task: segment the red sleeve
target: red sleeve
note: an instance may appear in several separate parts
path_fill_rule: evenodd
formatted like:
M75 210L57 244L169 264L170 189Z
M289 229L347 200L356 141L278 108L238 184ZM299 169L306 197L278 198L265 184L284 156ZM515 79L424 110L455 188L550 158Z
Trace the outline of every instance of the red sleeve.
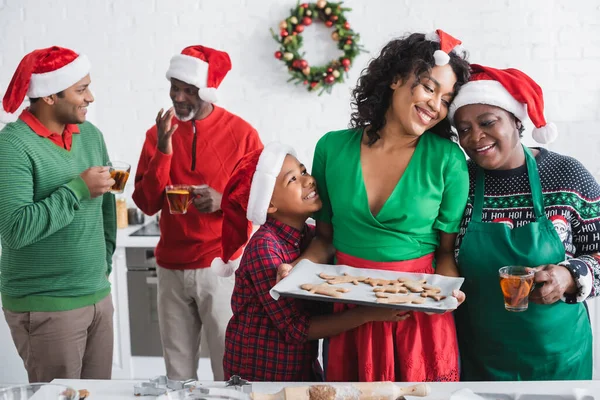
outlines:
M246 135L246 146L245 153L251 152L255 150L263 149L264 148L263 144L260 139L258 132L253 128L252 127L248 135Z
M309 315L299 309L295 299L281 297L279 300L274 300L269 293L270 289L274 286L276 281L277 267L284 262L282 257L278 253L277 244L267 240L255 240L245 251L250 253L244 257L248 264L243 267L248 271L252 284L257 296L265 311L275 326L285 339L286 343L304 343L308 341L308 332L310 320Z
M156 125L147 132L146 137L139 160L135 178L135 189L132 197L136 205L147 215L153 215L162 209L164 199L163 192L169 181L172 154L167 155L157 150L156 139Z

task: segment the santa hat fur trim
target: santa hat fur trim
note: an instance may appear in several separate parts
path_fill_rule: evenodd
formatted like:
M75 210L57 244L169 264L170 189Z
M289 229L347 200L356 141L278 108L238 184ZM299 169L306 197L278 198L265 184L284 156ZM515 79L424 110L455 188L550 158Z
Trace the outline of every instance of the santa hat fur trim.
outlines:
M186 47L181 53L172 57L169 68L166 74L166 78L170 80L174 78L199 88L199 97L206 102L213 103L218 100L217 93L217 89L226 75L231 69L231 61L228 54L224 52L206 47L197 45Z
M14 73L3 97L0 113L0 121L6 123L15 121L18 117L14 114L22 105L26 96L30 98L39 98L58 93L70 87L89 74L91 66L87 57L72 50L56 46L34 50L23 57Z
M252 182L248 204L247 215L247 219L258 225L263 225L266 221L267 213L277 177L281 170L285 157L289 154L296 157L296 153L293 148L277 142L273 142L266 146L260 156Z
M553 142L558 136L557 127L552 123L547 123L543 114L544 110L543 92L534 80L520 70L514 69L500 70L475 64L471 64L472 74L469 82L463 85L451 104L448 114L449 121L454 125L454 115L459 108L472 104L485 104L499 107L511 113L522 122L529 117L535 127L532 133L533 138L536 142L544 144Z
M261 225L266 222L267 214L277 177L280 172L287 153L296 156L295 151L290 147L277 142L267 144L264 149L255 151L247 154L240 160L226 186L222 198L221 207L223 214L223 219L221 241L221 257L215 258L211 264L211 270L216 274L223 277L229 276L235 272L239 266L239 260L229 260L247 243L252 227L250 221L257 225Z

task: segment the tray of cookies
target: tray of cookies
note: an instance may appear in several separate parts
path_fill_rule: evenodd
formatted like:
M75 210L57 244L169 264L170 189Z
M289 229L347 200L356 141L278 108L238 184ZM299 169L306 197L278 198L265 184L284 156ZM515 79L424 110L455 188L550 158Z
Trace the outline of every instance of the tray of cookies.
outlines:
M357 268L344 265L317 264L307 260L301 260L292 270L289 275L274 286L269 293L276 301L280 296L313 300L347 303L368 306L376 306L436 313L442 313L457 308L457 299L451 295L453 290L460 289L464 279L444 276L435 274L425 274Z

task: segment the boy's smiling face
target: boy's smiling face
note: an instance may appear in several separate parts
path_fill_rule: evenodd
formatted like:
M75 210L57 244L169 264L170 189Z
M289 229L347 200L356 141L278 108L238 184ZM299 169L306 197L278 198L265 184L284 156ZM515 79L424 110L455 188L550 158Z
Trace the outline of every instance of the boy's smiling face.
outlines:
M282 167L275 184L268 213L275 218L292 226L296 225L296 221L302 221L302 224L313 213L321 209L322 202L318 194L315 180L307 171L304 165L299 162L294 156L288 154L285 158Z

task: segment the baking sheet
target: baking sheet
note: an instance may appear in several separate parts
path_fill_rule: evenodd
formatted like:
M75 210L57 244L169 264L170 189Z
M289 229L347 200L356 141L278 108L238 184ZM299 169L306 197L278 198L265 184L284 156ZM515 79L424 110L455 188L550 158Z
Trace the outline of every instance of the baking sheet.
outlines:
M465 278L456 278L433 274L421 274L379 270L356 268L344 265L315 264L307 260L301 260L292 270L289 275L274 286L269 293L276 301L280 296L323 301L347 303L368 306L377 306L405 310L422 311L436 313L441 313L457 308L457 299L451 296L452 291L461 287ZM299 287L304 284L319 284L327 282L318 276L322 272L331 275L342 275L347 272L349 275L391 280L401 278L406 278L414 280L426 279L427 284L439 287L442 295L448 296L440 301L429 298L422 304L390 304L378 303L372 285L361 282L357 285L350 283L335 285L335 287L347 288L351 290L338 298L317 294L313 294Z

